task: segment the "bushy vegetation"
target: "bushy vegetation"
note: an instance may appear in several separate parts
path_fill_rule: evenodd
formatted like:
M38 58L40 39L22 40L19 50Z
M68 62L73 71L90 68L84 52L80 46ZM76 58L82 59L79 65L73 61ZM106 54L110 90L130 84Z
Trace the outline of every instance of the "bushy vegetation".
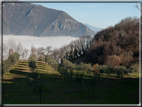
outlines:
M46 59L47 63L54 68L54 72L58 67L58 65L57 61L48 55L47 54Z
M63 60L63 64L62 64L64 67L72 69L76 69L76 64L74 64L68 60Z
M103 75L103 73L105 73L110 76L112 75L110 74L116 74L118 78L119 77L123 77L124 75L127 76L130 74L128 73L139 72L138 70L140 70L135 66L133 66L128 68L124 66L116 66L114 67L110 65L95 65L97 66L93 66L94 70L94 71L98 71L99 73Z
M83 77L84 79L85 73L86 71L86 74L93 69L91 65L92 64L86 64L82 62L79 64L78 65L74 64L68 60L63 60L63 63L61 64L59 64L57 71L61 74L61 78L62 77L65 79L71 80L72 82L73 78L77 83L81 84L82 82Z
M8 59L3 63L3 73L9 72L12 66L14 66L14 65L19 59L19 54L18 53L14 53L10 55L9 55Z
M124 66L129 67L136 63L138 63L139 59L139 19L129 17L121 21L113 27L109 27L97 33L94 37L95 41L92 45L90 51L87 56L87 62L91 62L91 64L93 64L97 63L101 65L104 64L108 65L117 66L123 65Z
M37 81L38 82L31 82L28 87L27 84L27 75L30 73L28 69L28 61L18 61L18 62L15 67L12 67L11 71L16 71L8 74L4 74L2 83L3 87L3 103L6 104L17 104L15 103L24 104L22 103L31 104L39 104L39 100L40 96L39 95L40 89L37 87L43 83L44 88L40 88L43 89L43 90L41 94L42 104L51 103L57 103L61 104L64 103L68 104L73 103L77 104L78 102L84 104L86 103L91 104L97 103L102 104L110 103L111 104L119 103L120 104L130 104L134 103L135 104L139 103L138 96L140 94L135 92L137 91L139 86L138 81L139 81L138 77L136 78L130 78L114 79L106 78L106 74L104 74L104 78L100 76L100 80L98 83L97 78L93 72L90 78L85 74L82 80L83 80L82 83L84 84L81 84L74 79L75 76L73 76L73 81L69 81L72 79L66 78L63 82L63 79L59 74L54 72L53 74L50 73L54 71L52 69L48 64L40 62L37 62L38 75L39 73L40 75L40 79L38 76ZM109 86L109 82L111 82L111 89ZM34 90L31 89L34 89L35 86L35 94L33 94ZM10 90L9 87L13 87ZM134 93L137 96L133 96ZM68 72L70 72L69 70L68 68ZM35 95L37 92L37 96ZM128 100L124 100L124 98L126 99Z
M37 67L36 63L37 59L36 55L35 54L31 54L29 57L28 61L28 65L30 68L32 72L33 74L34 72Z
M43 88L43 84L39 81L39 77L40 77L36 69L37 67L37 63L36 65L37 58L35 54L31 54L28 60L28 65L30 68L31 72L28 76L28 77L30 80L28 84L29 84L29 85L32 89L34 94L36 94L36 97L39 93L40 97L40 104L41 102L41 92Z

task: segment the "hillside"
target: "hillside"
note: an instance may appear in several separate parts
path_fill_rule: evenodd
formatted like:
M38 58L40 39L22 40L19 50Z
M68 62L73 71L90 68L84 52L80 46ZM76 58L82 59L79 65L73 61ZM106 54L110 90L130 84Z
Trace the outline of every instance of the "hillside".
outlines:
M127 18L122 20L117 24L114 26L109 27L97 33L94 37L95 41L92 45L90 51L87 56L87 62L91 62L92 64L96 63L103 64L109 64L115 66L123 65L127 67L132 66L130 65L138 64L139 62L139 19L137 18L133 18L129 17Z
M122 78L120 79L111 77L111 78L108 77L104 75L105 76L100 77L99 83L97 77L96 80L97 84L96 84L94 93L95 97L92 97L92 89L91 89L84 84L81 85L76 83L74 80L72 86L69 81L65 79L63 79L57 71L53 71L53 69L49 65L44 63L38 60L37 65L37 69L40 76L39 82L42 83L44 87L41 94L41 103L44 104L138 104L138 97L139 99L138 89L139 83L138 85L139 78L135 77L128 77ZM3 104L39 104L39 95L35 95L30 87L29 82L28 76L31 72L28 66L28 61L19 61L10 71L9 73L3 74L2 88L3 94L2 92ZM84 78L83 81L90 81L88 80ZM110 81L112 85L110 88Z
M39 36L62 36L60 35L79 37L85 35L94 35L94 32L87 27L83 24L77 21L69 15L63 11L47 8L40 5L38 5L27 3L3 3L3 34L23 35Z

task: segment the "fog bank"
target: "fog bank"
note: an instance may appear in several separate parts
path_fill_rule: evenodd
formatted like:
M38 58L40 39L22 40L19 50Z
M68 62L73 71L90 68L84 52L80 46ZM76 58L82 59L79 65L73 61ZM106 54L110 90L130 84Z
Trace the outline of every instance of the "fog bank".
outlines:
M8 42L10 38L14 39L14 41L18 44L20 42L24 48L30 49L32 45L33 44L36 48L40 47L44 47L44 48L48 46L52 46L52 49L61 47L62 46L66 44L68 44L73 40L79 39L77 37L65 36L58 36L50 37L52 36L48 37L36 37L32 36L18 35L3 35L3 43L8 43Z

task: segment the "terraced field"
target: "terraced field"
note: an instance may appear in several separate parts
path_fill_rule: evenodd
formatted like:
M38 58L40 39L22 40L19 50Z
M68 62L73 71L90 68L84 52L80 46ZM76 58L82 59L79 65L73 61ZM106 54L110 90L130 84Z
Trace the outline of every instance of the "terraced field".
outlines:
M94 93L95 97L92 97L92 89L84 84L77 84L74 80L72 85L70 82L63 79L58 72L53 70L51 66L50 66L46 63L38 61L37 64L37 69L36 69L40 76L39 81L44 84L42 85L44 86L42 90L41 97L41 103L44 104L138 104L139 102L139 78L137 77L127 77L119 79L117 78L109 78L105 76L101 77L98 82L97 78L96 80L97 84L96 84ZM11 68L10 72L3 75L2 88L2 100L3 104L39 104L40 102L39 95L34 95L33 91L29 85L29 80L28 76L31 72L27 61L18 61L13 68ZM83 80L86 81L86 79Z

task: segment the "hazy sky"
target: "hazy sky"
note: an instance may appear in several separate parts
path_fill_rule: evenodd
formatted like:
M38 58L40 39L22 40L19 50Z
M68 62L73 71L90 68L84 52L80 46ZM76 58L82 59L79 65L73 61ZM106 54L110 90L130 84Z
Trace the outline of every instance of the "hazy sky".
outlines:
M44 6L50 8L64 11L74 18L76 20L82 23L85 23L91 25L95 27L105 28L112 25L112 26L114 25L123 19L130 16L133 17L139 17L139 10L135 7L136 3L36 3ZM124 0L127 1L139 1L137 0ZM39 0L35 0L32 2L36 1L40 2ZM47 0L41 0L44 1L49 1ZM56 1L60 1L61 0L56 0ZM29 1L27 0L25 0L24 1ZM21 0L19 1L23 1L23 0ZM74 1L72 0L71 0L69 1ZM96 1L94 0L93 0L91 1ZM125 1L123 0L122 0L123 2ZM88 0L90 1L92 0ZM30 0L31 1L33 0ZM65 0L62 0L63 1ZM81 0L82 1L84 0Z

